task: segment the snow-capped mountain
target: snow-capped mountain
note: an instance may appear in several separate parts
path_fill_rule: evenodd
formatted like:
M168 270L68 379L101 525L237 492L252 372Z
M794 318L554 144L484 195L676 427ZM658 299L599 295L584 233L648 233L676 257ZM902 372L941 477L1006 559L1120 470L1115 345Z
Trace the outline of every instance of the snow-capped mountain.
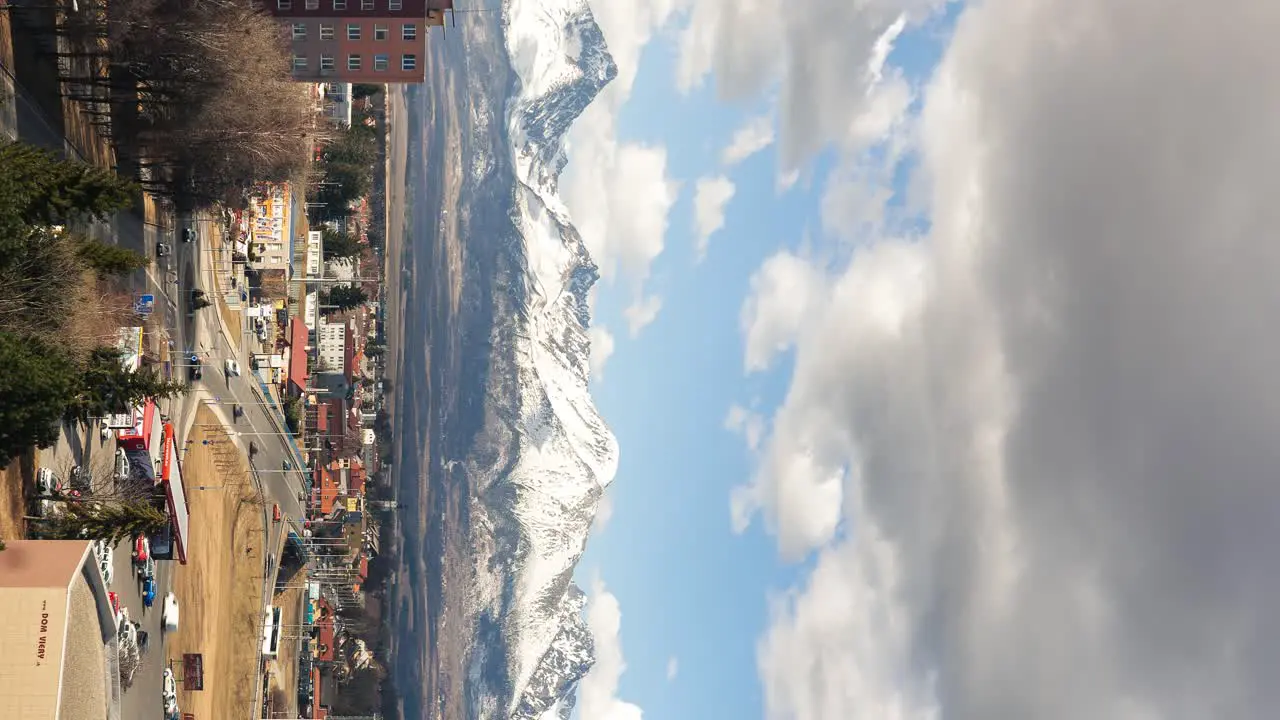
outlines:
M474 715L519 720L568 718L578 683L595 661L593 639L582 615L587 598L571 579L584 548L603 490L616 475L618 443L597 412L589 392L588 293L599 273L557 192L559 174L567 160L563 144L571 124L618 73L586 0L507 0L503 14L503 39L515 80L504 107L508 157L496 164L511 173L510 213L517 237L505 253L495 285L502 290L493 331L485 427L486 451L474 453L467 463L468 476L479 479L470 539L478 550L474 602L481 638L469 664Z

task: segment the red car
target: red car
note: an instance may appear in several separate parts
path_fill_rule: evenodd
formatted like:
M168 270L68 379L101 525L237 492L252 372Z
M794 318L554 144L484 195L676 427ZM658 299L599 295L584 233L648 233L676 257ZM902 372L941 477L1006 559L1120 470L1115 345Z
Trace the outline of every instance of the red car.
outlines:
M112 591L108 591L108 597L113 611L113 615L118 623L121 616L121 606L117 592Z
M149 558L149 542L146 536L140 535L135 540L134 551L133 549L132 558L135 563L143 563Z
M273 508L272 512L273 516L273 521L278 522L280 521L282 517L280 508L278 504L273 504Z

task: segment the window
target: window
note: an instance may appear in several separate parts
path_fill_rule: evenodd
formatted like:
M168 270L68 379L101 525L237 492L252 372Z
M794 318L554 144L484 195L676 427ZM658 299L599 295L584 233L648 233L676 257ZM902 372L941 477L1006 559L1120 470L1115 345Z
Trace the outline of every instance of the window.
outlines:
M335 68L335 59L333 55L329 54L321 54L320 59L320 71L333 71Z
M402 27L402 39L408 41L416 40L416 24L410 23L405 23Z
M361 68L361 54L352 54L348 56L347 68L351 71L359 71Z
M384 24L376 24L374 27L374 41L384 41L388 39L389 33L388 26Z
M361 0L361 11L371 11L375 9L375 4L374 0Z
M357 41L361 39L361 26L358 24L347 24L347 34L348 40Z
M304 6L306 10L317 10L319 7L319 0L304 0Z
M384 71L388 70L389 64L389 56L386 54L375 54L373 62L373 67L375 71Z
M305 40L307 35L306 23L292 23L292 39L297 40Z
M277 0L277 6L278 10L291 10L291 0Z
M293 70L297 71L306 70L308 66L307 57L304 55L293 55L292 62Z
M346 10L347 3L346 0L333 0L333 10Z
M335 29L333 24L329 23L320 23L319 28L319 32L320 40L333 40L335 35Z
M402 0L388 0L388 9L392 11L400 11L402 8Z
M406 54L402 56L402 71L412 71L416 69L416 55L412 54Z

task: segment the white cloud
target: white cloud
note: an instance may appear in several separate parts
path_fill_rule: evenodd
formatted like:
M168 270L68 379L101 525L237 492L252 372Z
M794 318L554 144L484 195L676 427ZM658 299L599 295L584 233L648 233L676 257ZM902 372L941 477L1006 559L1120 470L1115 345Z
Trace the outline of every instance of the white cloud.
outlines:
M730 407L723 425L727 430L742 435L747 446L753 452L759 448L760 442L764 434L764 418L758 413L736 404Z
M868 170L862 210L825 217L827 232L865 239L838 263L783 253L765 261L742 313L747 369L767 369L780 351L793 351L794 366L784 402L770 418L755 478L733 495L736 513L758 512L787 557L813 557L804 583L776 598L756 652L768 719L843 720L853 717L1011 719L1271 717L1280 697L1270 671L1280 660L1280 582L1265 561L1279 540L1280 397L1274 392L1280 349L1269 310L1280 306L1280 244L1268 241L1280 218L1269 192L1280 147L1280 94L1270 90L1280 64L1272 49L1280 5L1239 0L1171 5L1153 0L990 0L965 11L924 100L918 129L920 182L932 223L920 239L873 238L883 176ZM873 39L890 26L903 2L816 3L771 15L771 2L733 5L704 0L695 7L691 32L708 44L686 51L686 74L712 69L730 92L754 90L749 73L770 74L763 57L786 56L784 102L783 134L801 152L796 111L811 97L816 135L849 138L849 119L870 112L865 84L832 80L831 73L872 65ZM782 19L777 41L747 24L754 12ZM831 44L834 37L862 46L855 56ZM809 48L792 41L805 27L816 33ZM896 138L891 121L866 137Z
M617 2L593 3L593 10L618 69L618 75L577 120L568 137L567 151L570 159L561 181L562 196L588 248L607 282L622 280L639 296L649 275L650 265L663 252L669 212L678 194L678 185L668 177L666 148L660 145L618 141L617 115L621 107L629 99L643 49L680 7L683 0L621 0Z
M861 115L869 101L870 89L879 82L888 47L904 27L924 19L943 5L943 0L868 0L860 3L843 0L755 0L746 4L733 0L694 0L690 20L681 35L677 85L687 91L700 85L710 73L715 75L715 86L722 96L733 101L777 88L781 163L783 171L790 171L823 146L841 141L849 130L849 119Z
M632 338L636 338L643 328L655 320L662 307L662 300L660 296L654 295L639 298L624 310L624 315L628 323L629 333Z
M621 611L617 598L607 590L602 581L597 578L593 581L589 601L586 620L594 638L596 663L581 681L579 687L578 716L586 720L639 720L643 717L641 707L620 699L617 694L619 680L626 668L620 639Z
M729 143L722 152L721 163L726 166L732 166L763 150L772 144L774 140L774 132L773 121L770 115L766 114L750 119L734 133Z
M593 520L592 527L592 533L598 533L603 531L611 519L614 509L612 500L607 490L602 495L598 504L596 513Z
M678 660L675 656L671 656L668 660L666 668L666 678L668 682L674 681L678 674Z
M736 189L734 183L724 175L700 178L696 183L694 198L694 224L696 235L695 257L698 262L705 257L710 237L725 225L725 207L732 198Z
M613 335L602 325L592 325L588 331L588 337L591 344L591 350L589 362L592 378L598 381L602 380L606 363L613 353L615 348L615 341Z

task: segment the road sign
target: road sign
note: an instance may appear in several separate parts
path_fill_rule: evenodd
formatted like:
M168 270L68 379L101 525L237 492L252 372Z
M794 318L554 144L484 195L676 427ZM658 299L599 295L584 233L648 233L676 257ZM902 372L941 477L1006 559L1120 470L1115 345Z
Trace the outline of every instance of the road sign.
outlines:
M202 654L194 653L187 653L183 655L183 689L190 691L199 691L203 690L203 659Z
M198 354L193 354L189 356L189 361L192 363L198 363L200 359Z
M153 294L143 294L136 299L134 309L136 314L144 316L149 315L154 311L155 297Z

